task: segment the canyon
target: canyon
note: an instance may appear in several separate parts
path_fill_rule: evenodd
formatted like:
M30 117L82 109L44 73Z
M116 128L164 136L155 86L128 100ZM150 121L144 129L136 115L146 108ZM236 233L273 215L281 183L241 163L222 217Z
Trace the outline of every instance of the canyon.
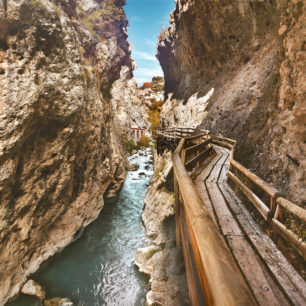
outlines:
M30 277L43 263L82 236L84 229L100 216L106 198L114 198L124 183L129 164L126 142L130 136L129 129L135 125L153 133L160 123L164 127L185 127L207 129L214 135L237 139L236 159L249 169L278 189L292 201L305 209L305 141L306 136L305 71L306 47L305 3L301 0L255 0L220 1L175 0L175 8L170 17L170 26L161 30L157 50L157 57L164 73L165 83L165 102L146 102L147 91L139 88L133 77L134 64L127 32L128 21L123 8L125 0L10 0L1 2L0 9L0 287L0 306L18 294ZM182 249L176 245L174 213L173 172L170 152L159 154L154 150L154 173L145 195L142 221L151 241L136 251L134 263L150 278L145 302L151 305L189 305L189 301Z

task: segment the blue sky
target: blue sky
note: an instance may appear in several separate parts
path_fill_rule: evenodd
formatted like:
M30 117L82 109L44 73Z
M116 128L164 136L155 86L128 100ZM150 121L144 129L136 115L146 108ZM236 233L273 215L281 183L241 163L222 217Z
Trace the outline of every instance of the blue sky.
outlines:
M159 63L155 57L156 52L157 38L161 28L163 25L168 27L169 23L169 16L174 8L174 0L126 0L127 4L124 7L129 23L128 31L129 41L133 45L132 56L138 66L134 72L134 78L140 87L145 81L150 81L153 76L163 76L163 73L159 64Z

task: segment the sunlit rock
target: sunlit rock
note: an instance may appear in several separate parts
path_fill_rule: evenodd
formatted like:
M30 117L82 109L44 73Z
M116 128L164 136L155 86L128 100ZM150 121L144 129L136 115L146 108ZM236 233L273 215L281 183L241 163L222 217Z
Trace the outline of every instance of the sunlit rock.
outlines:
M24 285L21 290L21 291L23 294L35 296L42 300L45 299L46 293L44 289L38 284L34 281L32 280L28 280Z

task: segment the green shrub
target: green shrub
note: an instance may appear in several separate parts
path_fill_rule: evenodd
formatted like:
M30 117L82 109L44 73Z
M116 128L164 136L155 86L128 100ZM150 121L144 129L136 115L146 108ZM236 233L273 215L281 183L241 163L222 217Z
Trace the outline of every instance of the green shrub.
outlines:
M114 24L118 24L123 23L127 27L128 23L124 10L121 6L115 4L113 0L104 0L102 8L89 14L84 10L81 4L77 5L79 19L82 24L89 30L92 35L99 39L100 33L104 31L109 25Z
M44 6L41 0L33 0L32 3L33 7L38 8L40 8Z
M138 145L142 147L149 147L150 145L150 139L143 134L140 138L138 142Z
M140 146L139 145L134 143L134 141L130 139L126 139L124 143L125 147L129 154L132 154L133 150L139 150L140 148Z

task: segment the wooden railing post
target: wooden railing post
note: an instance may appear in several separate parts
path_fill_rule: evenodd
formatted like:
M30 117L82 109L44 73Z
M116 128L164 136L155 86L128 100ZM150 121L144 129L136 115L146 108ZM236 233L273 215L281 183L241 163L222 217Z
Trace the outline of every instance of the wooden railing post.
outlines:
M274 196L270 196L270 208L272 215L274 215L276 208L276 200Z
M212 145L212 141L208 146L210 150L209 153L210 156L214 155L213 154L213 152L212 147L213 149ZM207 132L206 137L207 141L209 139L212 139L211 134L208 132Z
M181 245L180 226L180 207L179 192L179 188L177 179L176 174L174 169L173 168L174 176L174 186L175 204L175 215L176 233L176 245L179 246Z
M199 137L197 143L197 144L201 144L201 138L203 137ZM199 168L200 164L198 160L197 163L196 167ZM201 151L197 150L197 156L201 153L199 152Z
M183 166L185 164L186 152L186 150L184 149L182 149L181 155L181 159Z

